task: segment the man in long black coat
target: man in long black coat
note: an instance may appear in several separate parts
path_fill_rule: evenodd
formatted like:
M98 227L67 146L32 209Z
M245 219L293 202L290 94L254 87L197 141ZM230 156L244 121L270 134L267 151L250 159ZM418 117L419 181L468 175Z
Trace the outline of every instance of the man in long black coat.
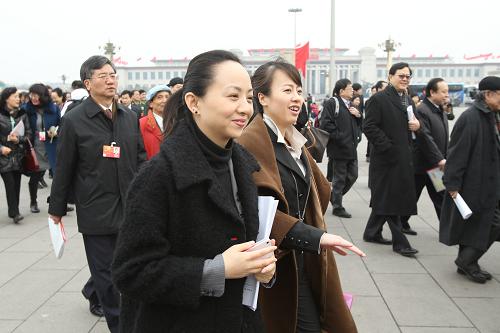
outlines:
M125 201L128 187L139 167L146 158L137 118L134 112L113 101L117 86L116 70L110 60L102 56L93 56L83 63L80 72L81 78L91 96L65 116L64 126L61 132L56 169L50 197L49 213L55 222L59 223L66 212L69 190L73 187L76 200L78 230L82 233L91 276L86 289L95 289L111 333L118 332L119 318L119 295L111 281L111 263L119 228L125 216ZM94 294L86 294L84 289L84 294L93 304L96 300Z
M500 241L500 212L499 208L500 192L500 139L499 135L500 113L500 77L489 76L483 79L479 84L480 93L474 104L460 116L455 125L452 132L447 160L443 179L449 195L445 195L440 222L440 242L449 245L459 244L459 253L455 262L458 268L457 272L465 275L474 282L484 283L491 278L491 274L481 269L477 262L495 241ZM474 214L469 219L464 220L452 200L459 192Z
M420 126L418 120L412 115L415 108L407 93L407 89L412 73L408 63L396 63L389 69L389 79L390 85L384 90L371 97L367 104L364 131L367 138L373 145L369 170L369 184L371 191L371 202L372 212L368 221L363 237L365 241L390 245L391 241L382 237L382 228L385 222L388 222L392 235L393 251L405 256L414 256L418 251L411 247L406 237L402 232L400 217L417 213L413 165L410 144L412 133L418 130Z
M416 140L413 140L414 145L413 154L415 174L416 199L418 200L425 186L433 204L439 220L442 203L444 196L444 191L436 192L435 188L431 180L426 171L438 167L443 171L445 165L449 139L448 122L447 114L443 112L442 107L448 100L448 84L441 78L433 78L428 83L426 87L426 97L423 101L417 108L416 116L420 123L421 127L416 136ZM403 233L414 235L418 234L410 226L408 222L410 216L403 216L401 219Z

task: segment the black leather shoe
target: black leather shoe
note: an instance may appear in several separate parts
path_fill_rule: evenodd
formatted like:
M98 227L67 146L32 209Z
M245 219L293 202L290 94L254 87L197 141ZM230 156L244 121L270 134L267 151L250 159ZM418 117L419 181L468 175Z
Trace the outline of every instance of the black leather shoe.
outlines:
M352 215L348 213L345 209L346 208L335 208L332 210L332 214L339 217L347 218L351 218L352 216Z
M32 203L30 206L31 212L34 213L39 213L40 211L38 207L37 203Z
M410 228L402 228L402 232L405 234L410 235L417 235L417 232L412 229L411 230L411 226Z
M17 224L20 221L24 219L24 217L22 215L18 214L14 217L13 218L13 222Z
M97 299L96 301L93 297L88 298L82 290L82 294L86 300L87 299L89 302L89 312L98 317L103 317L104 315L102 307L102 306Z
M394 249L393 251L403 256L410 257L414 257L418 252L419 251L413 248L409 247L409 248L398 249Z
M474 270L463 267L457 267L457 272L462 275L464 275L470 280L477 283L483 284L489 279L484 275L482 274L480 270Z
M492 279L492 275L490 273L479 268L478 272L483 275L486 280L490 280ZM466 270L458 266L457 270L457 274L458 273L462 275L466 275L467 276ZM482 283L484 282L479 282Z
M363 238L365 242L369 242L374 243L385 245L390 245L392 244L392 240L386 239L381 236L380 237L370 238Z

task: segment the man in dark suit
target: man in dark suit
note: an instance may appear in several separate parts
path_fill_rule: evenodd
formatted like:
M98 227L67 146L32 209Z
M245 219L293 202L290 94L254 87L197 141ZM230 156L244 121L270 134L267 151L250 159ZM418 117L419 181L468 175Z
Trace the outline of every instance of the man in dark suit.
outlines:
M118 231L125 214L125 201L128 187L139 167L146 157L136 115L130 110L117 103L114 99L117 87L116 71L111 61L104 56L92 56L81 65L80 76L91 96L65 116L64 127L61 132L56 169L50 197L49 213L55 223L60 223L62 216L66 215L66 211L69 189L73 188L76 200L78 230L82 233L91 277L84 290L84 296L88 297L92 304L96 298L100 301L109 328L112 333L118 332L119 318L119 295L111 281L111 264ZM85 293L95 288L96 295Z
M337 97L329 100L324 109L324 114L321 120L321 128L330 133L330 139L327 146L327 152L329 159L329 164L333 164L333 182L331 200L333 208L332 214L341 217L350 218L351 214L347 212L343 206L342 201L343 196L348 192L358 177L357 148L360 138L361 113L355 108L349 105L353 95L353 88L350 80L346 79L340 79L336 83L332 94ZM334 104L338 102L338 107Z
M421 129L416 136L416 140L413 140L413 160L415 172L415 181L416 199L418 200L424 187L426 187L429 195L434 205L438 220L440 215L444 192L436 192L432 182L426 171L438 167L444 171L449 138L447 115L443 112L442 107L448 100L448 84L441 78L433 78L428 83L425 89L426 96L422 103L417 107L416 117L420 121ZM403 234L417 235L416 231L412 230L408 222L410 216L404 216L401 218Z
M447 193L444 198L440 221L439 241L450 246L459 245L458 257L455 261L457 272L477 283L483 283L492 279L492 275L481 268L478 262L494 242L500 241L500 89L500 77L494 76L488 76L481 80L478 86L480 91L473 105L461 114L452 131L446 165L443 179ZM474 213L465 221L459 212L453 200L460 194Z
M389 87L371 97L367 103L364 133L373 146L369 171L369 184L371 191L371 203L372 211L363 235L365 241L383 244L393 244L393 251L404 256L414 256L418 251L410 246L408 240L401 230L401 216L417 214L413 166L410 145L412 133L420 129L419 121L413 116L414 106L407 93L407 89L411 78L412 72L407 63L396 63L389 69ZM382 237L382 227L387 220L392 234L392 242Z

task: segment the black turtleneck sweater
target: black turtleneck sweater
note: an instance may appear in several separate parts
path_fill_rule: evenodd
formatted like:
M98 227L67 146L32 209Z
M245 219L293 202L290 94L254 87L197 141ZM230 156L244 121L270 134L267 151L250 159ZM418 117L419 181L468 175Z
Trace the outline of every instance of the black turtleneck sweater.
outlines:
M234 197L229 166L229 162L231 159L232 154L233 140L229 141L225 148L220 147L208 138L199 128L193 120L188 121L191 130L210 166L214 172L225 194L234 202ZM236 210L236 203L235 208Z

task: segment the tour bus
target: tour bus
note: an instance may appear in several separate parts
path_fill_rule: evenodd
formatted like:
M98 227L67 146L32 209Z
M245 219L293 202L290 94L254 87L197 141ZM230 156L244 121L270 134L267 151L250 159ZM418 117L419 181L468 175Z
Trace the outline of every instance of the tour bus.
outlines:
M477 86L473 86L465 86L464 91L464 103L467 104L471 104L473 103L475 98L478 91L478 90Z
M464 103L465 89L464 83L448 83L449 91L449 97L451 102L453 106L458 106ZM411 83L409 87L411 91L417 93L421 99L424 97L425 91L426 83Z

